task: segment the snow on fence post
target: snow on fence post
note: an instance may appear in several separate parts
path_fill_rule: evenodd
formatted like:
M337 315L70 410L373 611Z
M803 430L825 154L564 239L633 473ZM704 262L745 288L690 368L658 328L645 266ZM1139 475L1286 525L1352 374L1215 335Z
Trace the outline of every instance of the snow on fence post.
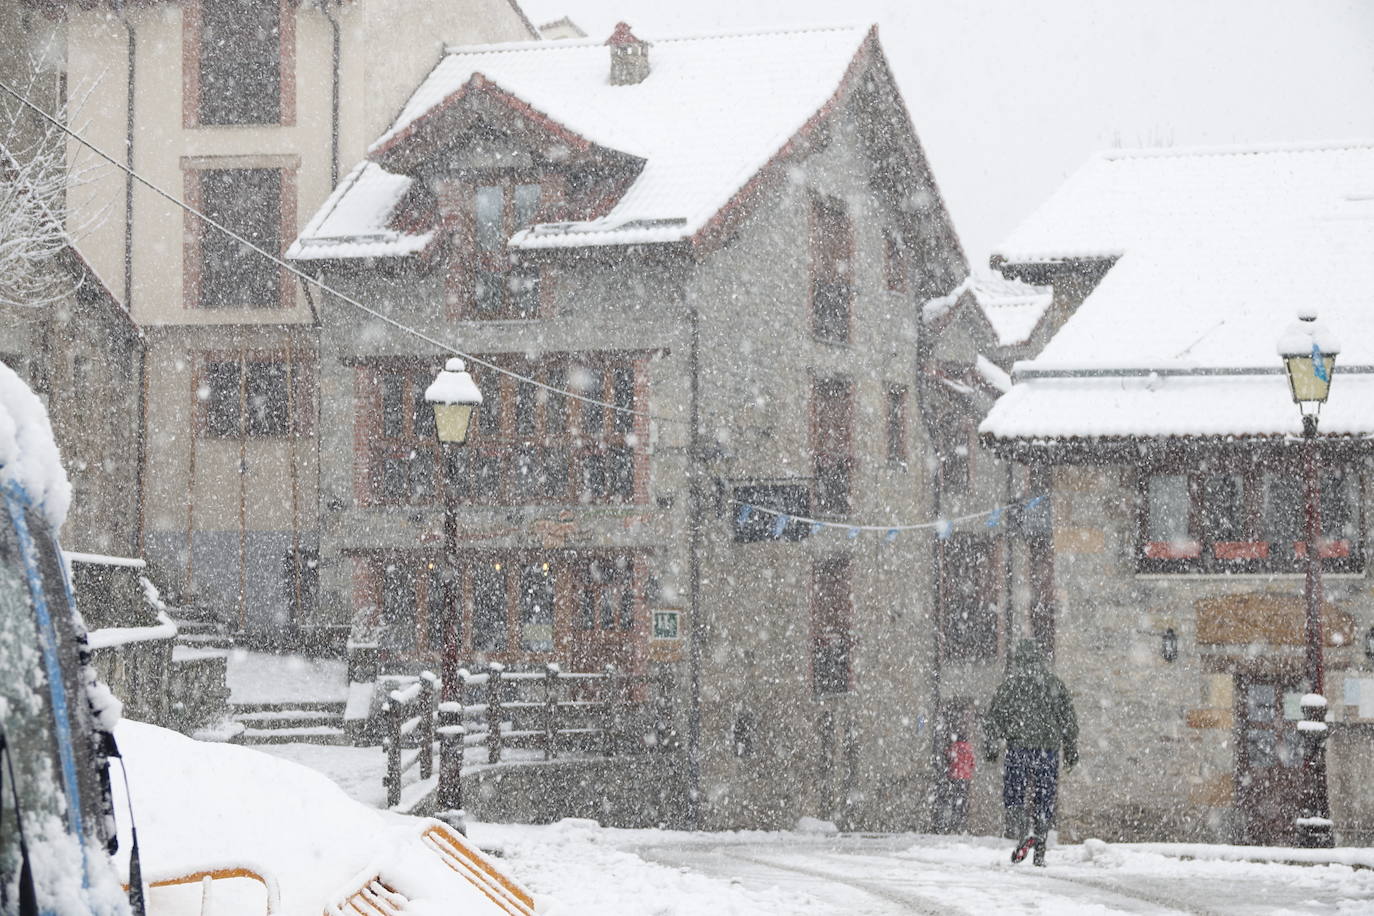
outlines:
M386 733L383 742L387 763L386 773L384 777L384 782L387 792L387 807L392 808L399 804L401 797L401 728L404 709L399 703L387 702L382 706L382 711Z
M421 692L419 700L421 720L419 730L420 779L428 779L432 776L438 698L439 694L438 687L439 679L434 673L426 670L420 673Z
M487 736L488 752L488 763L493 764L500 762L502 749L501 734L502 709L501 698L502 673L505 667L496 661L488 664L487 701L487 712L488 732Z
M558 701L558 691L560 668L557 663L546 663L545 672L544 742L545 760L555 759L557 752L556 744L558 731L557 717L559 712Z

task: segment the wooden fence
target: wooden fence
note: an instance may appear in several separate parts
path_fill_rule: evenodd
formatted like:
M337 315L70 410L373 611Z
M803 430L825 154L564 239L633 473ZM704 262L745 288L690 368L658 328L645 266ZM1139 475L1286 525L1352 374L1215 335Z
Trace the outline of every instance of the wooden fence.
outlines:
M457 710L440 703L442 688L439 678L426 670L415 683L390 691L382 708L387 769L384 778L388 808L399 804L406 774L418 767L420 780L428 779L433 773L437 719L442 705L445 712L462 712L463 748L478 747L486 749L486 763L499 763L507 751L535 751L548 761L570 752L610 756L624 751L634 701L632 694L643 677L622 674L609 666L602 672L569 673L552 663L537 671L510 671L494 662L476 673L460 668Z

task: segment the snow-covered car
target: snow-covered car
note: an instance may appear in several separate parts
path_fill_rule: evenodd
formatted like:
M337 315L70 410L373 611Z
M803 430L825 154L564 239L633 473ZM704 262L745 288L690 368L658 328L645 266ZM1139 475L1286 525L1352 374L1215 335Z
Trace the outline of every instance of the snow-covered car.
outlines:
M9 367L0 362L0 912L25 916L168 916L220 914L470 916L534 913L533 899L445 824L364 807L315 771L246 748L197 742L171 731L119 718L119 703L94 675L57 535L72 494L42 404Z

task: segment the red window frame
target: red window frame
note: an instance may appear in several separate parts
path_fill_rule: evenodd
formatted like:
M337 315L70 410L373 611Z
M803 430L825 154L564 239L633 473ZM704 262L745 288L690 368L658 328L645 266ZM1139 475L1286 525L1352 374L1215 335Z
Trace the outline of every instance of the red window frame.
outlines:
M853 265L855 250L853 224L843 199L812 192L809 203L810 249L811 256L810 293L812 332L816 339L832 343L848 343L851 337L853 304L856 294Z
M418 398L437 368L417 368L415 361L372 360L358 366L355 442L359 491L366 504L435 504L442 495L441 487L452 481L460 505L638 505L647 503L649 486L648 355L642 352L552 353L532 360L504 355L481 358L555 389L574 391L594 400L624 406L624 411L555 393L476 363L470 369L484 397L467 444L445 455L431 435L427 421L420 433L409 420L401 436L388 436L384 424L384 378L391 373L408 373L411 396ZM401 500L384 491L386 462L417 458L434 468L434 484ZM452 463L445 471L439 461Z
M854 427L854 386L851 380L844 378L813 379L811 403L811 438L815 479L815 493L813 504L819 514L838 514L848 512L851 506L856 466L853 441Z
M558 195L558 183L549 176L522 170L501 172L448 184L441 194L443 220L452 228L451 247L445 278L448 311L452 317L464 320L525 320L545 317L549 299L542 272L538 264L506 245L517 231L548 218ZM500 224L491 244L483 244L477 211L483 190L498 189L503 197ZM523 220L517 206L520 188L538 188L538 201ZM533 298L523 300L511 282L533 283ZM498 301L487 299L495 288ZM490 284L499 279L499 287Z
M202 182L207 172L273 170L279 173L278 231L276 256L281 257L295 235L296 223L298 157L251 156L247 157L185 157L181 160L184 199L193 209L203 212L206 203ZM234 303L210 307L201 304L206 235L219 231L188 211L183 217L183 308L213 311L289 309L295 305L295 279L285 267L278 267L277 294L275 301Z
M813 564L812 580L812 683L817 694L837 694L852 691L854 678L853 593L853 563L848 555L821 558Z
M464 661L496 661L507 665L532 666L558 659L590 671L587 660L575 657L586 652L589 639L632 669L634 660L643 656L648 630L646 605L640 584L640 557L632 551L522 550L462 550L457 559L459 653ZM377 629L382 652L391 657L437 660L443 651L448 625L442 555L418 551L370 551L357 555L359 578L354 581L356 606L369 609L368 622ZM390 583L400 586L403 609L391 608ZM590 627L584 625L584 607L589 605L596 615ZM603 605L613 612L610 622L602 621ZM496 629L484 630L484 622L497 624Z
M1303 539L1273 538L1270 499L1281 488L1285 497L1298 500L1284 509L1299 516L1288 520L1293 532L1302 532L1302 473L1295 455L1215 457L1189 463L1182 455L1139 467L1136 570L1143 573L1301 573L1307 547ZM1357 534L1355 538L1320 538L1320 552L1326 572L1362 572L1364 567L1362 533L1364 529L1363 478L1356 464L1327 464L1324 489L1333 477L1354 490L1354 501L1335 502L1329 493L1323 497L1327 506L1342 505L1344 513L1354 513L1355 518L1346 520ZM1150 482L1155 474L1185 477L1188 506L1186 537L1167 542L1148 540L1151 507ZM1239 491L1226 507L1215 505L1218 481L1229 477L1239 481ZM1323 517L1324 526L1329 528L1331 519ZM1266 494L1266 485L1277 489Z
M291 126L295 124L296 108L295 66L296 50L296 4L290 0L277 0L279 6L278 49L278 118L270 121L238 124L201 123L201 62L205 51L203 39L204 6L205 0L186 0L182 5L182 121L185 128L228 126L268 125ZM241 0L216 0L232 4Z

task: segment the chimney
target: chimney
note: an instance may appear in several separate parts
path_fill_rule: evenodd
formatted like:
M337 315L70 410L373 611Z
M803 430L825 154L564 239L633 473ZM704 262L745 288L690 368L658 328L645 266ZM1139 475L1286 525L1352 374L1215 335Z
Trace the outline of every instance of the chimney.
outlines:
M641 83L648 75L650 70L648 54L649 44L635 37L627 23L619 22L606 43L611 49L611 60L610 83L614 85L629 85Z

